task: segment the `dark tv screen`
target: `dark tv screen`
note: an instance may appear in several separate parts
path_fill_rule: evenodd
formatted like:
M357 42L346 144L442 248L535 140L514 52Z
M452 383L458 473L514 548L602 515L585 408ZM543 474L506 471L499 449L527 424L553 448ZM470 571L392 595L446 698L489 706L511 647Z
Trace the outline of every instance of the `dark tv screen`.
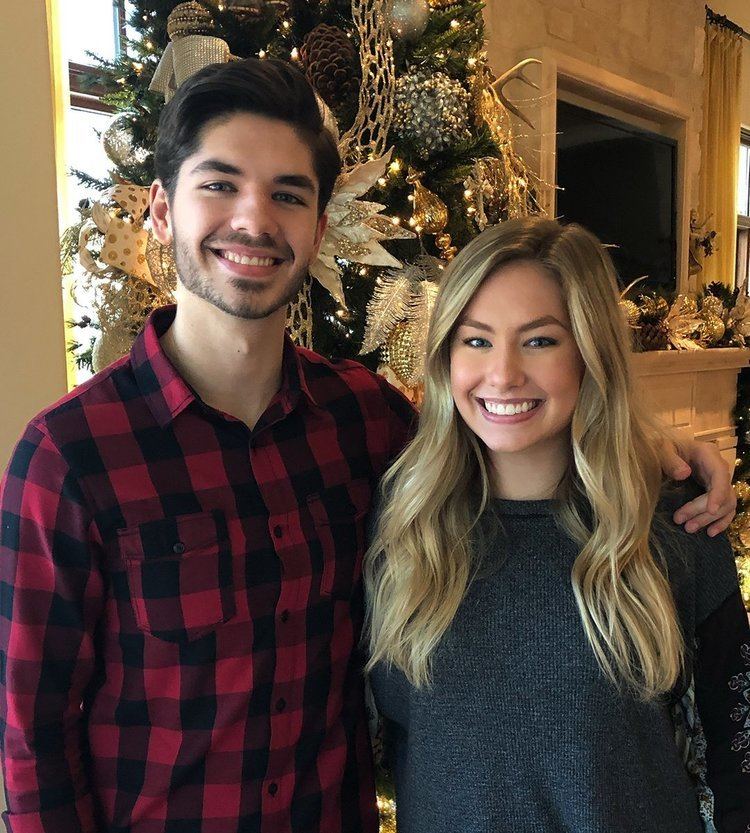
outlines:
M558 187L556 212L562 222L577 222L593 231L604 243L613 245L610 251L623 286L646 274L648 278L641 286L674 290L676 270L676 227L675 192L677 147L674 140L563 101L557 101L557 181Z

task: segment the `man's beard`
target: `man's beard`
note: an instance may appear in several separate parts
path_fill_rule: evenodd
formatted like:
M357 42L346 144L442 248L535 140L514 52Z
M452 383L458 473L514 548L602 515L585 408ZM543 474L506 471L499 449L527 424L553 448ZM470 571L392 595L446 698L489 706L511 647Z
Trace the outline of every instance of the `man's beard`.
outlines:
M186 290L208 302L225 313L241 319L252 320L263 319L275 313L278 309L286 307L297 298L307 276L309 263L301 265L290 272L284 286L272 287L281 293L264 304L259 299L260 292L253 287L252 282L238 277L227 283L244 293L246 299L232 303L223 297L220 291L215 287L201 270L185 244L174 235L174 244L175 264L180 281ZM266 288L262 292L268 293L270 289Z

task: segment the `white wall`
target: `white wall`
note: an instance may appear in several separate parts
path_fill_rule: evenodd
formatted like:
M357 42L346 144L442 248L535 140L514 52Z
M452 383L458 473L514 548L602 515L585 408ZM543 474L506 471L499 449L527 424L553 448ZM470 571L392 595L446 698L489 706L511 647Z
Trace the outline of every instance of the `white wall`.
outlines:
M0 110L4 119L0 137L0 162L3 202L0 226L0 250L3 259L0 274L0 377L2 388L0 427L0 469L4 469L11 450L29 417L64 393L66 385L62 298L60 286L55 170L53 100L45 0L1 0L0 5Z

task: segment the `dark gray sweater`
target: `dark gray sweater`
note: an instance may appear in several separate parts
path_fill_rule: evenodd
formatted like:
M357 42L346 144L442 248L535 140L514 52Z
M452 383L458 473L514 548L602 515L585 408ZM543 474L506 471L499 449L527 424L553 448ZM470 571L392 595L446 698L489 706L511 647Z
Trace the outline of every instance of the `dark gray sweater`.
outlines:
M495 501L492 508L501 514L502 527L487 539L480 576L473 583L450 629L434 655L432 686L416 691L400 672L379 667L371 676L375 700L386 722L386 747L395 777L399 833L628 833L699 833L702 829L695 789L678 755L668 704L645 704L613 687L602 675L583 631L569 579L578 548L557 528L552 502ZM675 527L673 546L667 553L669 571L687 645L692 647L698 626L738 591L734 560L725 537L690 536ZM722 702L742 699L727 690ZM741 755L734 764L740 773Z

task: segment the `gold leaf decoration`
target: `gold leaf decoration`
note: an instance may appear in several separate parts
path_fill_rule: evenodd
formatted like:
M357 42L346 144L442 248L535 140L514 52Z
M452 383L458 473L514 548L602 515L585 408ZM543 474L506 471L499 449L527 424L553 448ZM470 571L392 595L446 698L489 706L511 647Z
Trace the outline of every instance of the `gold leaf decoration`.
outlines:
M412 280L409 270L400 270L387 272L375 287L374 293L367 306L367 321L366 330L360 354L369 353L387 340L389 335L397 323L405 317L409 308Z

